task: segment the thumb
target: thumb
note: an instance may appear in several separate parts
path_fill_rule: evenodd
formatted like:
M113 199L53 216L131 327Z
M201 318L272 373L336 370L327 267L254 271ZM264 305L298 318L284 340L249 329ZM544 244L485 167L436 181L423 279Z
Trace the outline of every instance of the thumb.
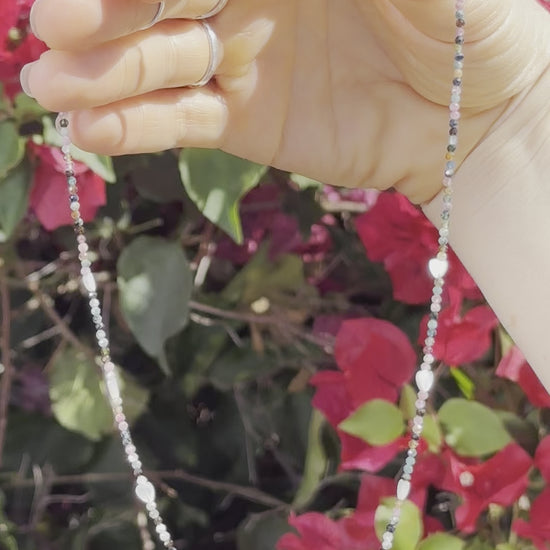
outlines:
M533 84L539 77L550 62L550 13L535 0L466 0L465 12L464 83L463 107L469 107L477 111L485 110L499 105ZM423 96L438 103L444 104L448 102L449 82L452 76L452 46L455 35L455 8L453 0L375 0L376 9L380 24L377 33L387 52L410 85Z

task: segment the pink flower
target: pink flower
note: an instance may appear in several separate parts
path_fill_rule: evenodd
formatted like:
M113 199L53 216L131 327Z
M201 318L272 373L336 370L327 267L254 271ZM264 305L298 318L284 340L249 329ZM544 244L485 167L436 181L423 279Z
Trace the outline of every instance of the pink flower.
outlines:
M521 351L514 345L509 351L501 360L496 370L496 374L517 383L521 388L531 403L536 407L550 407L550 396L534 372L525 359Z
M550 518L548 511L550 508L550 487L545 487L531 505L529 521L521 519L515 520L512 526L512 531L516 533L520 536L531 540L538 550L548 550L547 542L550 541ZM547 482L550 481L550 436L547 436L540 441L535 453L534 464L539 470L542 476Z
M433 281L427 270L428 261L437 253L438 232L428 219L400 193L381 193L374 207L356 219L357 231L367 251L367 256L371 261L382 262L391 279L395 299L410 304L421 304L430 300ZM481 296L479 290L454 253L450 250L449 255L450 268L446 278L448 287L457 287L465 297L476 299Z
M31 208L45 229L52 230L64 225L72 225L73 221L69 213L66 177L62 153L56 148L31 143L29 147L37 161L37 165L34 175L29 204ZM92 221L98 208L106 203L105 181L83 163L74 161L74 171L78 180L80 203L80 213L83 221Z
M488 350L491 344L493 329L500 323L488 305L482 305L471 308L463 314L461 310L463 305L460 293L455 289L449 289L450 304L440 312L438 323L438 331L433 348L433 353L436 358L452 366L460 365L480 359ZM419 342L423 341L428 320L428 315L423 319Z
M351 516L338 520L333 520L322 514L314 512L307 513L299 516L292 515L289 519L289 523L297 530L299 534L285 534L276 545L277 550L376 550L381 546L374 529L374 520L375 512L382 498L394 494L395 484L393 480L375 476L365 475L362 481L356 510Z
M19 73L24 64L37 59L47 48L44 44L31 34L29 24L29 12L34 0L0 0L0 11L2 15L0 19L0 80L4 84L7 95L12 97L21 91L19 80Z
M348 389L352 399L352 405L356 408L371 399L377 398L392 401L397 400L399 388L409 381L415 371L416 355L406 334L390 322L372 318L362 318L344 321L336 337L335 350L335 359L346 380Z
M545 436L539 443L536 450L534 460L534 464L539 470L544 479L548 482L550 481L550 436Z
M513 504L525 491L528 485L528 474L533 462L531 458L517 443L511 443L485 462L468 461L464 462L448 449L444 453L448 463L446 475L441 488L454 492L462 498L462 504L456 509L456 520L458 528L468 533L475 532L478 516L492 503L507 506Z
M354 411L368 401L375 398L396 401L400 388L410 379L415 369L416 357L408 338L400 329L388 322L371 318L364 318L343 321L336 337L335 356L339 371L322 371L314 376L310 382L317 388L312 405L322 411L331 425L337 430L342 444L341 457L341 469L360 469L373 472L377 471L390 461L396 454L406 446L406 438L399 438L387 445L379 446L372 446L359 439L339 430L338 425Z
M531 540L538 550L548 550L548 543L550 540L550 515L547 513L550 508L550 487L546 487L533 502L531 506L529 521L517 518L512 525L512 531L524 538Z

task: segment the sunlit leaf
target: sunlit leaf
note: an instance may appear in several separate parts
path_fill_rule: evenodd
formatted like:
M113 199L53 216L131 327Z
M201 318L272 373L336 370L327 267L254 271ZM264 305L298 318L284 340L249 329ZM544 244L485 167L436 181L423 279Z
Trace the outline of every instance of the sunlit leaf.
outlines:
M194 149L183 149L180 155L180 172L183 184L189 196L195 203L204 216L228 233L237 243L241 243L243 238L241 223L238 209L240 200L247 192L258 184L266 171L266 167L228 154L218 150Z
M435 533L422 541L416 550L463 550L465 543L463 540L445 533Z
M116 174L115 174L111 157L96 154L84 151L73 145L71 147L71 154L74 159L83 163L89 167L94 172L107 182L112 183L116 182ZM62 145L62 139L51 120L47 115L42 120L44 127L44 132L43 134L45 143L59 147Z
M400 521L396 529L393 547L394 550L415 550L417 544L422 537L423 529L422 516L420 511L416 505L410 501L406 501L403 503ZM375 515L375 530L380 540L386 526L390 521L395 502L395 498L383 499L382 504L377 509Z
M451 368L450 373L455 382L462 393L466 399L473 399L475 392L475 384L471 378L462 370L458 368Z
M160 366L168 373L168 367L164 347L166 340L184 328L188 321L189 303L192 287L192 277L189 265L180 244L159 238L140 236L124 249L117 263L120 306L127 323L139 344L150 355L158 359Z
M50 396L52 403L52 410L59 423L66 428L79 433L91 440L99 440L103 435L113 432L113 422L112 413L103 390L104 385L96 367L82 352L73 348L66 348L55 357L50 370ZM135 384L129 377L118 374L122 394L125 400L125 413L130 422L142 413L146 405L148 398L148 391Z
M346 419L340 423L339 428L349 434L360 438L372 445L384 445L393 441L403 433L404 429L404 421L402 413L395 405L388 401L381 399L373 399L360 407Z
M498 451L511 442L511 438L498 415L492 410L481 403L460 398L454 398L446 401L439 410L438 415L439 420L445 434L445 440L456 452L464 456L483 456Z

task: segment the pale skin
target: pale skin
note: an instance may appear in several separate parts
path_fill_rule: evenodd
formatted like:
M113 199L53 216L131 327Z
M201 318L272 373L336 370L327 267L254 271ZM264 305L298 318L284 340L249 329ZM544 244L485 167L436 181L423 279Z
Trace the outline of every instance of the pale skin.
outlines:
M223 57L213 82L202 88L189 88L205 71L209 53L204 29L191 17L208 12L216 0L167 0L163 20L147 30L141 30L154 16L158 4L142 0L37 0L32 13L34 31L52 48L39 61L23 71L24 88L51 111L70 111L72 139L82 149L113 155L156 151L177 147L211 147L336 185L385 189L394 187L425 207L430 219L437 221L437 207L428 203L440 191L447 127L454 35L454 3L447 0L233 0L210 22L223 46ZM547 107L541 90L550 60L550 14L534 0L466 0L464 91L456 184L466 172L470 178L457 193L455 210L463 209L452 225L456 249L545 383L550 386L546 338L534 337L532 323L544 327L550 294L536 285L550 287L550 261L540 267L540 281L531 281L525 293L515 291L525 280L522 263L532 261L528 255L512 269L506 260L514 248L542 250L532 239L534 231L547 245L550 228L545 223L550 197L542 176L550 132L550 115L512 150L516 156L512 169L501 151ZM519 194L533 204L524 214L527 222L540 217L540 225L526 230L515 209L517 178L510 180L509 172L528 167L533 185ZM519 227L499 249L498 234L484 241L494 224L512 222L503 216L513 216ZM482 172L480 163L493 169L485 176L491 183L475 179ZM503 197L503 204L493 202L495 196ZM539 315L532 309L535 302L540 305Z

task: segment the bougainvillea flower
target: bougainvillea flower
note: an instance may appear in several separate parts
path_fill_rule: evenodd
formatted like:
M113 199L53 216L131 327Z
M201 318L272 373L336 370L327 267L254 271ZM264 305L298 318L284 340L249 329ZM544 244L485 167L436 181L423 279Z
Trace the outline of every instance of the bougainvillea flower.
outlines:
M550 487L546 487L533 502L531 506L529 521L517 518L512 525L512 531L521 537L531 540L538 550L548 550L550 547L548 543L550 542L550 515L548 512L550 509Z
M539 443L536 450L534 460L534 464L539 470L544 479L548 482L550 482L550 436L545 436Z
M496 370L497 375L508 379L515 382L520 386L532 405L536 407L550 407L550 396L526 360L519 348L514 345L501 360Z
M533 462L531 458L523 448L515 443L511 443L488 460L477 464L473 461L463 462L453 453L448 449L444 454L448 462L448 466L442 488L458 494L462 499L462 504L457 508L455 516L458 528L468 533L474 532L476 528L476 522L480 514L492 503L504 506L508 506L514 503L525 491L528 485L528 474Z
M71 225L73 221L69 212L65 169L62 152L58 148L30 143L29 147L37 163L34 175L29 204L31 208L45 229L52 230L64 225ZM80 215L84 221L90 221L94 219L97 209L106 203L105 181L83 163L74 161L74 171L78 179L78 183L80 202Z
M284 196L280 187L273 184L267 184L254 188L248 192L241 202L240 213L243 235L243 245L237 245L233 240L226 236L222 237L217 245L216 256L228 260L237 265L244 265L257 252L262 241L269 240L269 258L274 259L285 253L293 253L301 256L305 263L322 260L332 248L332 240L327 227L335 224L335 218L330 215L325 215L320 222L311 225L309 238L305 239L301 233L298 221L294 216L289 215L282 211Z
M398 328L389 322L371 318L363 318L343 321L337 334L335 345L335 357L339 370L319 372L311 380L311 384L317 388L312 402L313 406L322 411L329 422L338 432L342 444L340 468L345 469L360 469L373 472L377 471L389 462L402 449L406 446L404 439L399 438L387 445L379 446L372 446L359 439L339 430L338 425L354 411L370 399L385 399L392 402L396 401L401 387L410 380L415 369L416 357L413 349L406 335Z
M419 304L429 302L433 281L427 270L428 261L436 254L438 235L437 230L418 208L414 206L400 193L382 193L373 207L356 219L357 231L366 249L368 258L372 261L382 262L391 279L394 299L411 304ZM465 297L475 299L482 297L480 292L473 280L453 252L449 251L450 268L446 278L447 286L459 288Z
M11 97L21 91L19 80L19 73L24 64L37 59L46 49L45 45L30 33L29 22L29 12L34 0L0 0L0 80L4 85L7 94Z
M478 360L487 352L491 344L493 329L498 325L499 321L489 306L485 305L475 306L462 315L462 297L456 289L449 289L450 304L440 312L438 324L438 335L435 342L433 354L436 358L454 366ZM422 324L421 336L419 340L420 344L424 337L428 316L424 317Z
M322 514L313 512L304 514L299 516L293 515L289 518L289 523L297 530L298 534L286 534L279 541L276 548L281 550L378 550L380 545L374 529L374 520L375 512L382 498L393 494L395 487L394 480L375 476L364 476L362 483L355 512L349 516L338 520L333 520Z
M355 408L374 398L393 401L397 399L399 390L413 375L416 363L416 355L406 334L390 322L372 318L363 318L344 321L336 337L334 356L336 361L347 382L347 387L352 399L352 404Z

